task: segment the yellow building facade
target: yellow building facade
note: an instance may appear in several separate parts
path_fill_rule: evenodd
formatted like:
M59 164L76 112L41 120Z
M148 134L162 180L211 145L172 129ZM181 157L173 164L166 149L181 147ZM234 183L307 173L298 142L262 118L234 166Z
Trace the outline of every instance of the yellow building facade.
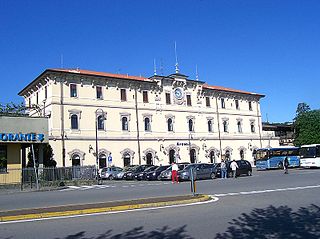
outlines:
M124 166L136 164L147 164L162 165L174 162L220 162L222 158L235 159L243 158L253 163L252 153L255 148L266 147L269 143L273 146L278 146L277 140L270 140L270 135L265 135L262 131L260 100L264 95L244 91L209 85L202 81L189 79L186 75L178 73L167 76L154 75L148 78L75 69L47 69L35 79L18 94L25 99L26 105L36 106L29 112L30 116L45 116L49 118L49 126L48 137L58 166L93 165L97 164L100 168L109 165Z

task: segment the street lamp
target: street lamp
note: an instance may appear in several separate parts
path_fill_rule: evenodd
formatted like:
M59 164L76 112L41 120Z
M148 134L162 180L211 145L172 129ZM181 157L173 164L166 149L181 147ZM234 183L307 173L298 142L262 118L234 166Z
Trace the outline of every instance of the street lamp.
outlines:
M99 109L96 109L95 114L95 135L96 151L96 176L99 183L99 177L98 173L99 165L99 156L98 139L98 128L99 124L98 126L99 121L98 123L99 116L102 116L102 120L105 120L104 113L104 112L101 108L97 108Z

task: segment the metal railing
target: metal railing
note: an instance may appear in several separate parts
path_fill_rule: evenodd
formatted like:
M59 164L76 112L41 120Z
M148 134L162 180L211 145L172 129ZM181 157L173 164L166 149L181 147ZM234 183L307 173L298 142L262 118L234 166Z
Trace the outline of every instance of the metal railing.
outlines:
M85 181L96 180L96 166L77 166L73 167L37 168L36 170L33 168L11 169L9 167L5 173L0 173L0 185L21 185L21 188L28 187L35 187L36 183L36 172L37 174L40 186L60 185L58 184L62 182L64 184L70 182L81 181Z

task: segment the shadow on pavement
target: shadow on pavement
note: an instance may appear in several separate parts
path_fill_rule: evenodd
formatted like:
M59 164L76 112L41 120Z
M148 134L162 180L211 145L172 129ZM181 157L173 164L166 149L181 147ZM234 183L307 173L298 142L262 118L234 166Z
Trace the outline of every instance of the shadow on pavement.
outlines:
M186 225L183 226L175 229L170 229L168 226L148 232L144 232L143 227L138 227L123 233L116 234L112 233L112 230L109 230L104 233L97 236L86 236L86 232L84 231L71 235L69 235L63 238L54 238L57 239L139 239L175 239L194 239L186 234Z
M272 239L289 238L301 238L316 239L320 238L320 207L313 204L308 207L301 207L297 212L293 212L292 209L286 206L281 206L277 208L273 206L270 206L264 209L255 209L249 214L243 214L240 217L229 222L230 226L225 233L218 233L215 238L218 239L227 239L231 238L236 239L247 239L256 238L267 239L274 238Z

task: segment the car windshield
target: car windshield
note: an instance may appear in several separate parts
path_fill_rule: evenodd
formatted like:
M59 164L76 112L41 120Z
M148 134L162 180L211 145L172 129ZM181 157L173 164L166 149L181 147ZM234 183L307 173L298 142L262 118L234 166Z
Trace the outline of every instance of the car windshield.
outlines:
M152 166L147 168L143 171L145 172L149 172L154 170L159 166Z
M196 167L198 165L194 164L190 164L183 169L185 170L190 170L192 167L192 169Z
M179 170L183 170L186 166L186 164L179 164L178 166Z
M162 171L170 167L169 165L165 166L160 166L155 170L158 171Z

